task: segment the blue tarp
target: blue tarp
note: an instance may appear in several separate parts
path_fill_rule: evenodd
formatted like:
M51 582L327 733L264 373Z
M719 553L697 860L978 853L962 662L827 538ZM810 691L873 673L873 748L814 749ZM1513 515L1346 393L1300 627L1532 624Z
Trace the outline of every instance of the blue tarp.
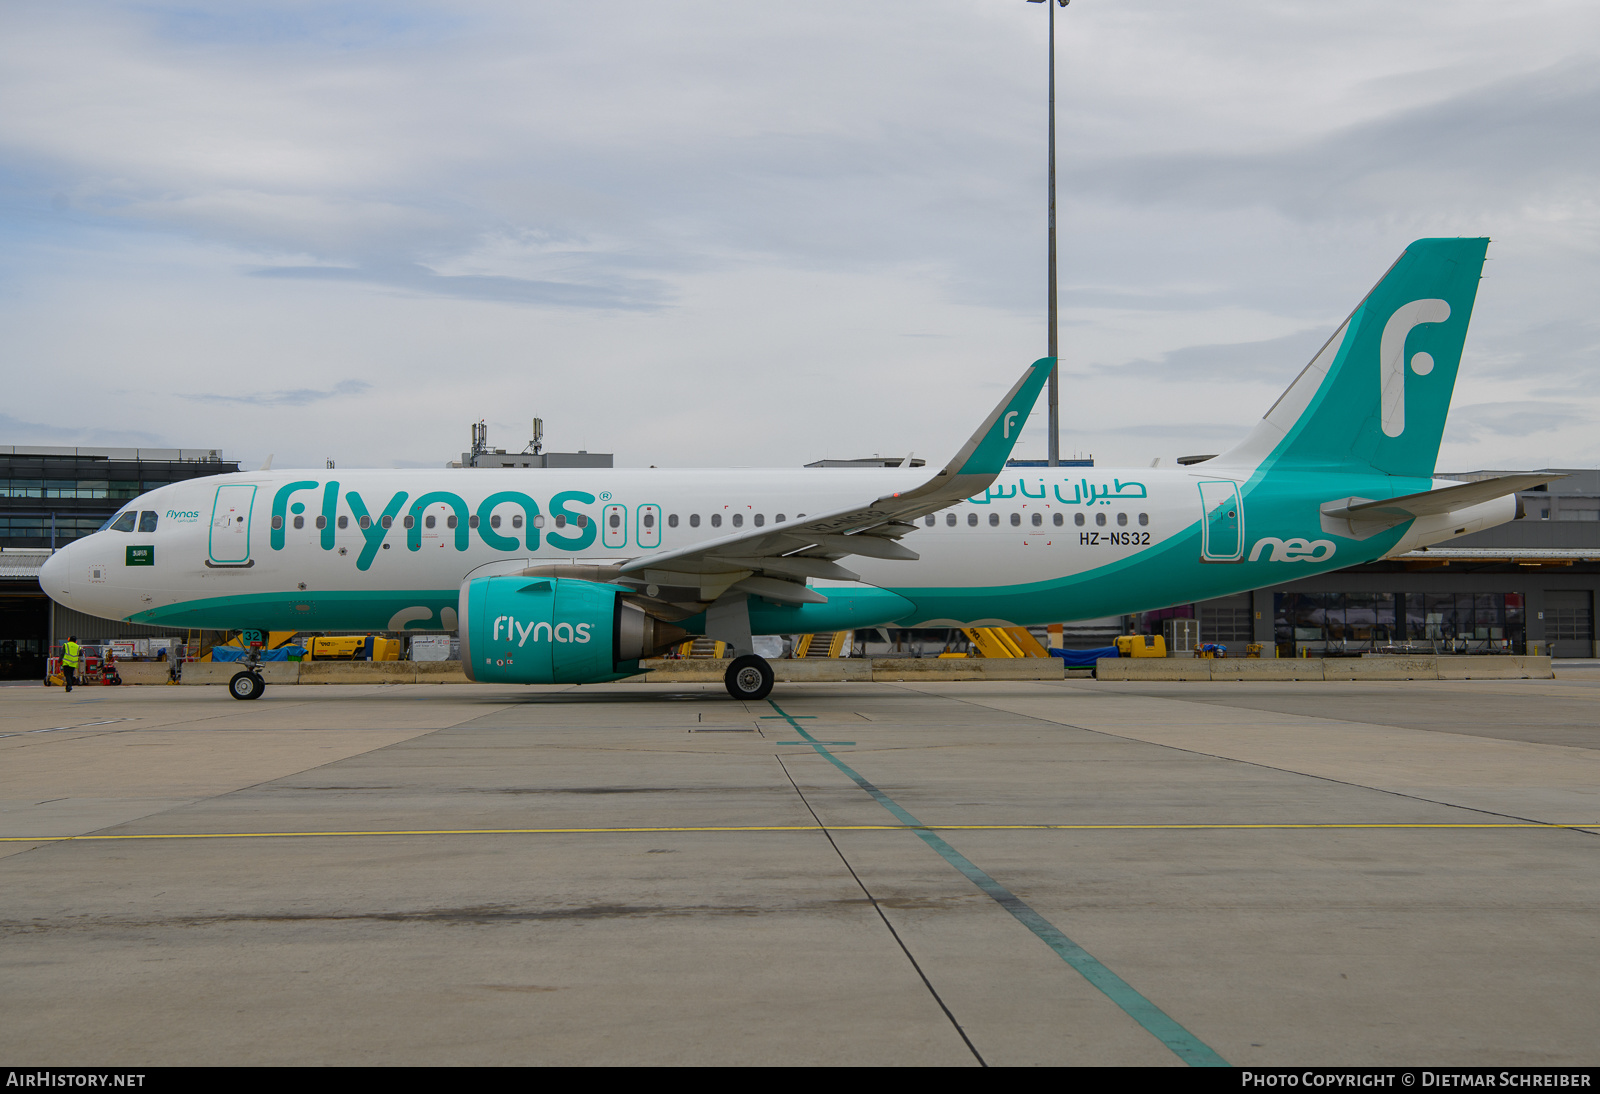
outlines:
M260 661L288 661L291 653L304 658L305 648L295 645L288 645L274 650L261 649L259 657ZM212 662L234 662L244 660L248 653L247 649L240 647L216 646L212 649Z
M1080 650L1053 648L1048 651L1051 655L1062 659L1068 667L1094 667L1097 660L1101 658L1115 658L1119 656L1117 647L1106 647Z

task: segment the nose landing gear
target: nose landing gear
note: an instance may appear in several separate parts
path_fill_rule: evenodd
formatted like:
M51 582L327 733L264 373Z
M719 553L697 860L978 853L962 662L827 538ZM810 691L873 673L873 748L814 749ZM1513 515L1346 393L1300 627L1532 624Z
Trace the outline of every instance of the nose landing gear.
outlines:
M265 681L260 675L251 671L242 671L235 674L230 680L229 691L233 698L240 700L253 700L259 698L265 689Z

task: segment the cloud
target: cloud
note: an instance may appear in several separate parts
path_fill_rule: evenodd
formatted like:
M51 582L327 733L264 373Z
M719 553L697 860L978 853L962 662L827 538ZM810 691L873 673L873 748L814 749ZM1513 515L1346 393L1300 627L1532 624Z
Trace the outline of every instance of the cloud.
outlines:
M460 453L468 421L544 416L556 447L616 451L619 465L798 464L822 455L930 448L970 434L972 413L1045 348L1044 10L1035 5L946 0L734 6L720 0L625 6L348 0L212 5L14 0L0 17L0 373L34 427L79 436L75 422L123 422L193 444L226 427L229 444L288 462L436 466ZM1202 423L1236 422L1239 436L1412 237L1490 233L1495 239L1457 392L1467 406L1560 398L1594 379L1600 341L1588 317L1600 254L1598 6L1562 4L1517 9L1453 0L1309 6L1137 0L1069 8L1058 29L1064 449L1093 447L1103 462L1214 448ZM1527 425L1506 416L1470 426L1487 443ZM94 377L61 398L62 376ZM197 416L204 404L253 411Z
M0 412L0 436L4 437L7 444L23 446L34 445L76 447L133 447L164 448L175 447L163 435L136 430L110 429L93 426L61 426L25 420Z
M1178 379L1229 384L1253 381L1280 382L1286 387L1333 333L1331 328L1319 327L1276 338L1257 341L1225 344L1188 346L1169 351L1154 359L1140 359L1116 366L1102 366L1098 371L1127 380L1136 380L1141 377L1156 380Z
M412 292L508 303L618 310L644 310L659 307L666 292L664 284L641 279L616 278L612 285L585 284L490 275L443 275L417 264L375 268L320 266L274 266L253 268L249 273L254 277L341 281L372 285Z
M1475 87L1433 103L1374 118L1313 139L1247 152L1132 156L1093 164L1068 172L1067 185L1137 203L1176 203L1217 207L1266 206L1296 220L1381 216L1403 203L1424 217L1454 210L1479 212L1513 203L1526 204L1587 197L1600 170L1600 143L1572 138L1600 117L1600 79L1592 58L1582 58Z
M1592 419L1592 408L1571 403L1540 400L1519 401L1452 406L1448 424L1454 441L1477 441L1487 434L1498 437L1523 438L1553 431Z
M339 382L327 390L302 389L234 395L208 393L202 394L184 394L184 398L199 402L266 407L303 407L341 397L359 395L372 389L373 385L364 381L351 379Z

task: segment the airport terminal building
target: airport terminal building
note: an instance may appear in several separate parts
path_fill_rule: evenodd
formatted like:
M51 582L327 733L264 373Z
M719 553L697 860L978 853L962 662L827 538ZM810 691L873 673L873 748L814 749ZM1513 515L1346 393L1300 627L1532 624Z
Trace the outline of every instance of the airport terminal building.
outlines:
M38 584L39 567L53 550L99 529L128 501L158 487L195 478L239 471L238 463L225 461L219 450L29 446L0 446L0 679L42 679L47 648L53 636L74 633L85 640L167 634L162 630L94 619L52 603Z

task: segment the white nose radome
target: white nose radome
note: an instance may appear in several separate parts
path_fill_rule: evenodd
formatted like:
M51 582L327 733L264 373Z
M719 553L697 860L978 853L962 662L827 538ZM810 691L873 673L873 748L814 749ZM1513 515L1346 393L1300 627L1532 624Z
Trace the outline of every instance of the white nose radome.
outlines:
M71 547L59 549L44 561L40 569L39 579L42 590L53 599L64 602L70 595L70 565L66 556L71 553Z

